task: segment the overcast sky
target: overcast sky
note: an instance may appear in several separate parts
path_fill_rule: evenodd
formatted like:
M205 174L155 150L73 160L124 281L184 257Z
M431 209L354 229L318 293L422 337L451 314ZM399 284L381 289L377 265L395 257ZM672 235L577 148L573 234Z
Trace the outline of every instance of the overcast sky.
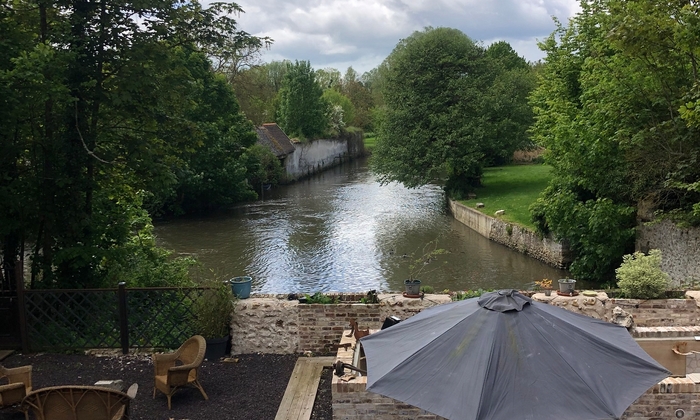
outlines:
M265 62L284 59L309 61L314 69L335 68L343 73L350 65L360 74L378 66L391 52L399 40L427 26L457 28L474 40L482 42L486 46L501 39L507 41L517 53L529 61L536 61L545 55L537 48L537 41L546 38L555 28L552 15L564 23L579 10L577 0L235 0L246 11L238 19L240 29L258 36L268 36L274 39L273 46L262 55Z

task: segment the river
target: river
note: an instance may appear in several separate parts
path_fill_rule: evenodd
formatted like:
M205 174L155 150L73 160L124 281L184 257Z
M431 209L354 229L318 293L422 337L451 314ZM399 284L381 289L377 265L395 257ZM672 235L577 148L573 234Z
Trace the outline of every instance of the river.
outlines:
M437 239L439 247L448 252L426 266L421 276L422 284L432 286L435 291L510 288L526 288L529 283L542 278L556 279L569 277L566 271L557 269L490 241L453 219L448 211L443 191L434 185L409 190L398 184L380 185L368 169L366 159L358 159L288 186L281 186L266 192L262 200L244 204L205 218L189 218L157 223L155 231L159 245L172 250L178 255L193 255L200 261L205 269L224 279L244 275L252 276L252 293L290 293L392 291L402 291L412 254L419 254L426 243Z

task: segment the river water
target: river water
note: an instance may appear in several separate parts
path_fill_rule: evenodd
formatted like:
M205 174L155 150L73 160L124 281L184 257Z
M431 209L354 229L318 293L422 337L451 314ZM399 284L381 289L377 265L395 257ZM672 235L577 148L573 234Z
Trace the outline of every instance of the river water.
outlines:
M437 239L439 248L449 251L426 266L421 277L422 285L431 285L435 291L510 288L524 288L535 280L567 278L567 271L559 270L488 240L452 218L448 211L443 191L434 185L410 190L399 184L380 186L368 169L366 159L358 159L294 184L266 191L262 200L245 204L206 218L191 218L158 223L155 230L159 245L174 250L176 254L196 256L206 269L223 279L244 275L252 276L252 293L288 293L392 291L401 291L412 260L409 255L420 253L426 243Z

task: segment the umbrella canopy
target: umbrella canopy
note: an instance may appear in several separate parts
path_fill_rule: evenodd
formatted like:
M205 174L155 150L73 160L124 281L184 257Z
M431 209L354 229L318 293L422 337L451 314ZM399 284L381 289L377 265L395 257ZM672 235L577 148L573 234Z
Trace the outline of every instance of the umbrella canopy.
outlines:
M415 406L449 419L603 419L618 418L643 393L671 373L653 359L638 345L625 328L543 303L539 303L513 290L485 293L480 297L433 307L391 327L362 338L361 343L365 353L368 371L367 389Z

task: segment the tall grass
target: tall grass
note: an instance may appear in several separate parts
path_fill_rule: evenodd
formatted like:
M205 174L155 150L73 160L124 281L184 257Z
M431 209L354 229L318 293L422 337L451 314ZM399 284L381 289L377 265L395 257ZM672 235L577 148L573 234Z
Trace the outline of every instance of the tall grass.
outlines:
M536 201L539 195L546 187L552 177L550 166L538 164L531 165L510 165L485 169L482 179L482 187L476 190L476 199L463 200L459 202L469 207L476 208L477 203L483 203L484 207L477 210L492 217L497 210L505 210L505 214L498 218L533 229L534 225L530 219L529 206Z

